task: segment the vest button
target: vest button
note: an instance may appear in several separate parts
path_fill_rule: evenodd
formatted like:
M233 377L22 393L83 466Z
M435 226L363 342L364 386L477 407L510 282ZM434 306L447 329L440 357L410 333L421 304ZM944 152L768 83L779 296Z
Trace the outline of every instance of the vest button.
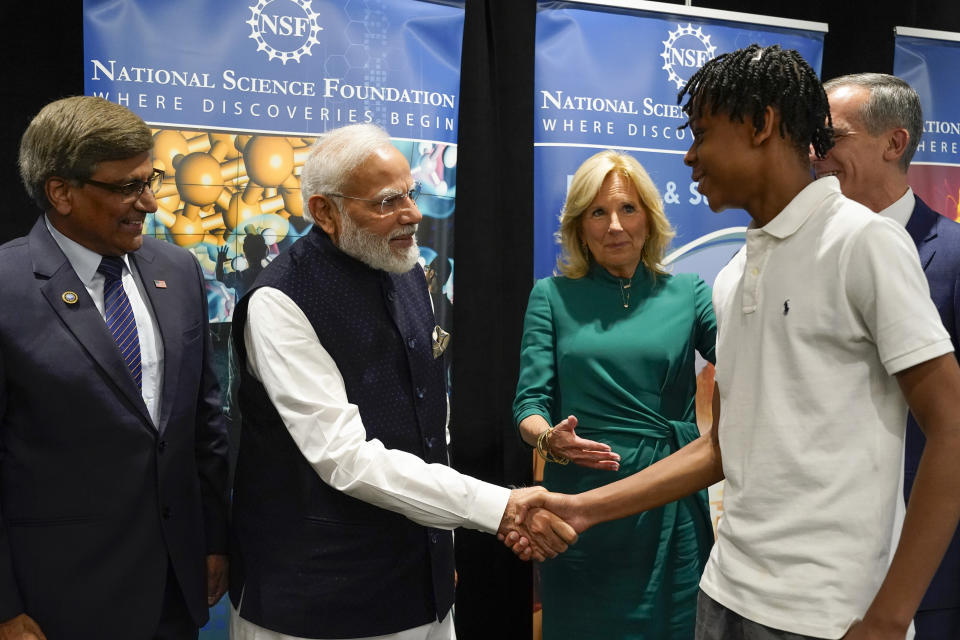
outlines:
M425 389L422 387L417 387L415 392L418 399L423 399L425 395Z
M395 294L394 290L389 290L386 294L386 296L389 301L393 301L395 298Z
M412 337L409 337L407 341L408 346L410 349L414 349L416 345L416 339Z
M433 437L429 437L424 440L428 449L432 449L436 445L437 441L437 438Z
M436 533L431 533L430 538L431 543L436 544L439 542L439 535Z
M165 451L167 444L165 440L160 440L158 444L158 450L161 454Z
M161 514L163 519L169 519L171 516L172 512L171 508L167 506L168 507L163 507Z

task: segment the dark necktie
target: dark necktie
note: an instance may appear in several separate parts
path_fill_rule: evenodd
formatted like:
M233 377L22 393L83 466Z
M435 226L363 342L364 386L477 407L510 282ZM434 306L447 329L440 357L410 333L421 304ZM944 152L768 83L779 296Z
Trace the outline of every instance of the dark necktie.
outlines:
M104 290L104 299L105 321L119 348L121 355L132 375L137 387L141 388L142 378L140 344L134 315L128 298L122 285L123 262L121 258L104 255L98 270L105 277Z

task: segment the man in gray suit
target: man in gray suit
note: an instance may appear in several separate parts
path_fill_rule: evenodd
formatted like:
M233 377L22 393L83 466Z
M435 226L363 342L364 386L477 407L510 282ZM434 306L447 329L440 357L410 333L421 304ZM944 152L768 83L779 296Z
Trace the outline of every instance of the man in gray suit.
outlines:
M164 177L151 163L152 133L142 120L124 107L93 97L72 97L49 104L35 117L22 138L20 153L21 178L43 213L29 234L0 247L0 490L0 638L84 638L193 639L226 588L226 500L227 446L218 386L212 370L205 287L197 262L187 251L141 235L145 216L156 209L155 192Z
M938 214L914 194L908 183L908 169L921 137L923 120L919 96L906 82L894 76L874 72L839 77L824 83L831 109L836 143L823 159L811 158L817 177L836 175L844 195L905 226L916 245L933 300L953 343L955 355L959 353L960 315L960 225ZM922 602L915 619L918 640L960 639L960 536L956 533ZM926 439L910 413L906 435L904 494L909 499Z

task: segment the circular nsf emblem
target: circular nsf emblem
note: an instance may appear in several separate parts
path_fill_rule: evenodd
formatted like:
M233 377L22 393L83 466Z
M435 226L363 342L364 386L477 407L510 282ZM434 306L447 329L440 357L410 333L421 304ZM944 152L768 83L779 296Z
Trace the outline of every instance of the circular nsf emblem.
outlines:
M285 65L291 59L299 63L302 55L311 55L312 46L319 43L316 36L323 29L317 23L318 14L312 10L312 0L259 0L255 6L248 7L253 14L246 22L251 28L250 38L257 42L257 51L266 51L269 60L278 59ZM293 49L285 49L279 42L284 41L300 42L299 46ZM276 5L286 5L287 11L281 12ZM288 11L295 6L295 12Z
M675 84L679 91L692 73L688 74L686 78L677 73L675 66L698 69L707 61L714 57L716 46L711 45L710 36L703 34L701 27L694 28L688 23L685 27L679 24L676 31L670 31L668 39L662 42L664 49L660 55L664 60L663 70L668 71L668 79ZM695 44L689 39L696 39L700 45L694 48L677 46L677 41L683 38L686 43Z
M78 300L78 296L76 292L70 291L63 292L61 297L64 302L68 304L75 304Z

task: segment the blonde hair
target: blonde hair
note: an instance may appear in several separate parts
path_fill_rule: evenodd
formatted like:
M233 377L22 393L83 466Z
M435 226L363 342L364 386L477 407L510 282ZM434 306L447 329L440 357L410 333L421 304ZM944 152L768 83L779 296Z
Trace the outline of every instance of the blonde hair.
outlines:
M574 279L583 278L588 272L593 258L585 248L582 236L582 217L586 209L594 199L607 176L614 172L630 180L634 185L647 216L648 235L641 250L641 262L654 275L667 275L661 264L667 248L675 233L665 215L658 190L641 164L632 156L612 150L606 150L591 156L576 171L571 182L564 207L560 217L560 230L555 234L561 246L561 254L557 262L557 269L564 276Z

